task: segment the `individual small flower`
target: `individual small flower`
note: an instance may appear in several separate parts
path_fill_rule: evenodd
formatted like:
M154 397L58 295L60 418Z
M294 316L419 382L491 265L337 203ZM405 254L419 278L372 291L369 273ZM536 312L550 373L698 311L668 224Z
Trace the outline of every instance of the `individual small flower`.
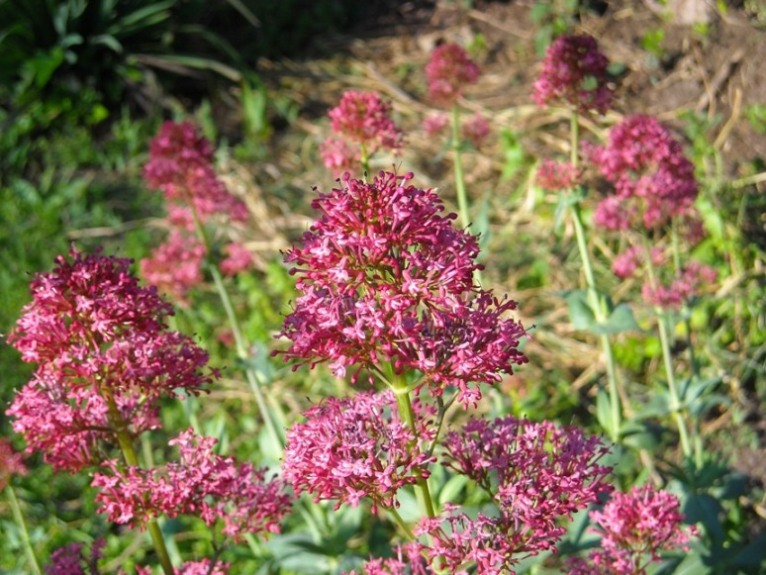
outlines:
M180 305L188 305L187 295L192 288L203 283L204 279L202 267L206 254L205 246L194 236L177 230L172 230L166 241L153 250L151 256L141 260L140 265L141 273L148 283L156 287L162 292L168 295Z
M698 193L698 186L694 173L694 166L684 154L682 146L672 135L668 129L652 116L636 115L627 117L611 129L607 146L591 148L589 155L591 160L606 179L614 185L615 195L607 197L597 208L593 218L596 225L612 230L622 230L641 225L648 229L655 228L665 223L671 218L688 214Z
M155 288L141 286L129 270L130 260L104 256L99 253L87 255L72 249L71 260L59 256L53 272L37 275L31 283L32 301L26 306L8 340L22 355L23 361L39 363L32 380L19 391L6 413L13 418L13 429L26 437L28 453L42 451L47 461L59 468L77 471L100 458L99 442L113 440L116 427L127 427L130 433L139 433L157 426L158 401L162 397L175 397L182 393L199 394L216 373L204 373L209 356L188 338L167 328L166 317L173 313L172 307L160 298Z
M429 136L436 136L442 133L449 122L449 119L447 115L442 113L437 113L433 114L429 114L422 122L422 127L425 133Z
M477 113L463 123L462 128L462 135L463 139L470 141L477 150L486 139L490 132L490 127L485 117L479 113Z
M373 508L397 506L396 493L402 486L414 484L429 475L428 466L434 459L426 454L428 442L433 439L434 433L423 421L425 417L418 417L420 428L416 436L407 425L399 419L396 409L397 402L392 391L388 390L381 393L363 392L346 399L330 398L307 411L305 422L293 426L288 435L283 467L284 478L298 494L305 492L311 493L316 501L336 500L336 508L345 503L356 507L363 498L370 498Z
M642 290L643 299L651 305L664 309L676 309L681 307L683 303L698 295L702 287L714 283L717 277L717 272L712 268L695 261L690 261L682 270L680 276L676 278L668 285L660 285L650 282L645 283Z
M235 221L246 221L249 217L249 212L244 202L232 195L218 178L213 167L213 150L210 142L203 137L191 122L165 122L150 145L149 160L144 169L144 177L148 186L162 190L169 204L178 204L189 207L193 206L202 221L216 214L225 215Z
M226 256L220 263L220 268L222 273L227 276L234 276L252 268L254 264L253 256L249 249L244 244L233 242L226 245L224 249Z
M379 148L396 151L402 146L403 134L390 117L391 111L391 104L383 101L377 93L349 90L344 93L338 105L328 112L333 132L365 148L367 156L371 155Z
M133 466L123 469L114 460L104 463L109 473L95 473L91 484L100 490L95 500L101 504L101 511L114 523L143 526L148 519L162 515L173 517L181 515L195 515L201 517L209 526L220 520L224 522L223 533L238 541L246 533L278 532L281 521L290 508L290 500L279 481L266 481L264 470L258 470L248 463L238 464L232 458L216 455L213 451L217 439L197 436L190 428L169 443L178 447L179 461L166 464L165 469L144 469Z
M570 163L560 162L552 160L546 160L541 163L538 169L535 180L538 186L545 190L558 192L573 189L580 181L581 171Z
M450 432L444 439L445 457L443 464L473 480L490 495L498 509L497 516L479 515L473 519L453 509L446 516L424 522L419 530L437 538L432 547L433 557L444 557L448 570L468 562L477 563L477 573L494 574L510 568L518 559L555 547L557 540L566 532L559 519L568 518L611 490L604 478L612 469L598 464L598 460L608 453L608 449L598 438L586 435L576 428L558 426L548 422L534 423L510 417L490 421L483 419L472 419L459 431ZM445 530L440 526L445 522L450 528Z
M320 157L322 158L323 164L337 176L339 176L345 172L350 172L359 166L361 159L359 150L343 139L335 138L327 138L320 146Z
M558 100L566 102L582 113L593 111L603 114L608 110L614 94L608 83L608 59L599 51L596 39L587 35L565 35L556 39L548 48L540 75L533 85L533 96L536 103L541 107Z
M291 248L285 258L298 278L296 283L299 293L294 310L285 320L281 334L291 340L290 348L280 353L285 357L313 365L327 360L334 374L343 378L351 367L354 382L362 369L371 370L390 364L397 375L415 371L422 375L419 385L427 385L437 396L450 386L457 389L463 404L474 403L480 396L479 383L495 384L526 358L518 350L519 339L526 334L519 323L505 316L517 306L512 300L499 300L491 292L473 289L473 272L480 267L475 261L479 248L475 237L453 227L454 214L442 216L443 204L433 190L422 190L406 183L413 177L382 172L370 182L344 177L344 187L319 196L311 205L322 214L303 238L303 246Z
M83 545L79 543L73 543L56 550L51 554L50 563L46 566L45 571L46 575L92 575L98 573L98 563L103 555L103 549L106 543L102 538L93 542L91 549L90 557L85 556L83 549Z
M0 437L0 492L4 489L13 475L18 475L22 476L27 474L27 469L23 462L21 454L15 452L12 447L9 440Z
M475 83L478 79L480 70L477 64L472 60L461 46L453 43L444 43L435 48L425 69L427 78L429 97L437 103L447 106L452 105L458 98L466 85Z
M592 511L589 516L594 524L593 531L601 535L601 549L591 553L588 558L573 561L571 574L624 575L645 575L648 564L661 561L661 553L669 551L688 550L689 541L697 535L696 527L683 525L683 516L679 511L680 502L673 494L647 486L635 487L628 493L614 493L601 511Z

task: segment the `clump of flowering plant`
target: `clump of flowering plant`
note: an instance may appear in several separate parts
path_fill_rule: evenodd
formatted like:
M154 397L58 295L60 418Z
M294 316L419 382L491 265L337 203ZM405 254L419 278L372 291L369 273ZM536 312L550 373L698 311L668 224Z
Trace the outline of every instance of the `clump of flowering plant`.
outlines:
M480 70L478 66L468 55L462 47L454 43L446 43L438 46L434 49L425 68L427 79L429 97L435 102L443 105L450 106L457 100L465 86L476 82L479 76Z
M608 143L604 146L591 149L590 160L614 187L614 194L596 208L593 221L597 226L610 230L626 230L642 225L649 229L664 225L671 218L688 214L698 193L698 185L694 173L694 166L685 155L681 144L661 122L654 117L645 115L634 115L625 118L610 131Z
M85 554L82 543L73 543L60 548L52 553L50 559L50 563L45 567L45 575L97 575L99 572L98 564L103 555L103 550L105 542L102 538L93 542L91 548L90 555Z
M117 460L111 460L103 464L109 473L95 473L92 484L100 489L96 499L101 505L101 510L112 522L142 527L148 518L161 516L198 515L210 526L220 519L224 523L223 534L237 540L247 533L278 532L281 520L290 509L290 502L279 481L266 481L264 470L258 470L248 463L238 464L232 458L215 455L212 450L217 442L214 438L201 437L188 429L169 443L178 447L179 455L178 461L169 463L163 468L144 469L130 465L125 471Z
M298 493L306 491L314 495L316 501L331 499L336 501L336 509L345 503L355 506L364 498L370 498L374 509L379 505L390 508L398 505L395 498L397 491L405 485L412 485L429 476L429 464L435 459L427 454L427 443L434 439L434 431L423 419L418 418L417 435L396 414L396 400L392 391L379 393L367 392L343 399L330 398L305 412L306 422L292 427L288 436L284 462L284 477Z
M443 204L435 193L407 183L413 177L382 172L370 182L344 177L343 187L319 196L312 204L321 216L303 236L303 245L290 250L285 258L298 278L296 286L300 294L281 331L292 343L282 356L311 364L328 361L333 372L340 377L353 365L355 380L363 369L388 381L412 372L420 373L419 386L425 385L438 396L448 387L456 388L464 405L481 398L477 383L496 383L516 365L527 360L517 347L525 331L517 321L503 317L517 306L511 300L499 301L489 291L473 289L473 277L479 247L474 237L453 227L453 215L443 216Z
M364 169L368 169L369 158L379 150L388 150L396 153L401 149L403 142L403 133L396 125L391 117L392 108L390 103L383 101L378 93L349 90L344 93L338 105L328 112L334 136L324 142L320 151L325 166L338 174L361 165Z
M608 82L608 59L599 51L597 41L589 35L565 35L556 39L547 50L542 70L533 86L533 97L540 107L556 101L565 102L582 114L594 111L603 115L610 106L614 94Z
M661 561L661 553L688 549L688 544L697 534L696 527L683 525L683 516L679 511L679 501L673 494L647 486L635 487L628 493L614 493L602 510L594 510L589 514L594 526L593 531L601 536L601 545L599 550L590 553L587 559L576 559L571 562L571 575L644 575L649 564Z
M47 461L60 469L77 471L101 459L100 443L114 444L120 431L135 435L158 426L157 411L159 398L201 393L211 381L212 372L205 372L208 355L187 337L168 329L166 319L174 310L158 296L156 289L141 286L129 270L130 260L85 253L72 249L70 260L60 256L53 272L37 275L31 284L32 298L8 340L22 355L23 361L38 363L33 379L18 392L7 412L13 419L13 428L27 439L27 452L42 451Z
M223 218L233 222L246 222L249 218L248 208L242 200L230 193L214 171L212 146L191 122L165 122L150 144L150 157L143 171L145 181L148 187L161 190L165 196L170 232L165 242L157 247L150 256L141 261L141 272L147 281L172 297L177 304L188 305L187 295L190 289L204 281L203 266L206 258L215 255L202 225L214 218ZM229 276L248 269L252 262L241 244L228 244L222 249L228 256L221 262ZM230 253L234 249L234 258Z

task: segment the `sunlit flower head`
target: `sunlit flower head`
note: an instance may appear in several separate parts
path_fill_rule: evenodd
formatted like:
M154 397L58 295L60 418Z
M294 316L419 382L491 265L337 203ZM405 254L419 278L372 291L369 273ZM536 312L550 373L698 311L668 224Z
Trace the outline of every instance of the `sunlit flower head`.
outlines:
M472 60L461 46L453 43L444 43L435 48L425 69L427 78L429 96L434 102L448 106L453 104L461 94L466 85L475 83L478 79L480 71L478 65Z

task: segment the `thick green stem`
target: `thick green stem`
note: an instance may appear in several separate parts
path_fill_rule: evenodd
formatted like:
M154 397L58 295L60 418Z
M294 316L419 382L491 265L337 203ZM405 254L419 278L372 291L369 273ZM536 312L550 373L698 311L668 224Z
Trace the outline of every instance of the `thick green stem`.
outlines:
M596 321L601 323L607 320L607 312L605 303L598 294L585 233L581 209L579 202L574 202L572 208L576 239L588 290L588 299ZM619 439L621 423L621 416L620 393L613 350L608 336L602 334L599 338L605 358L607 374L611 421L611 440L616 443ZM579 162L579 121L577 112L573 111L571 117L571 144L570 155L572 167L577 170Z
M109 396L108 400L109 406L109 418L116 434L119 445L126 463L131 466L138 467L139 463L137 455L133 446L132 439L113 399ZM165 575L174 575L175 571L172 564L164 538L156 519L149 519L147 523L147 528L158 556L162 568Z
M405 382L396 382L393 390L396 396L399 413L402 420L411 430L416 438L418 434L412 406L409 390ZM415 489L417 498L422 512L430 518L434 518L436 515L427 479L421 478L416 482Z
M40 567L30 539L26 523L13 487L9 482L5 488L14 518L18 526L25 552L26 553L31 572L35 575L42 575Z

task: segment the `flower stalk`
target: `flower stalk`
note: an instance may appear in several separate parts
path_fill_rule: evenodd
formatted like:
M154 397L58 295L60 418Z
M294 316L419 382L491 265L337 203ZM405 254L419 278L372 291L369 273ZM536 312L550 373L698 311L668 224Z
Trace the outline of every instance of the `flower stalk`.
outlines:
M26 524L18 499L10 482L5 487L5 489L15 522L18 526L30 570L35 575L42 575L42 573L33 547L31 542Z

